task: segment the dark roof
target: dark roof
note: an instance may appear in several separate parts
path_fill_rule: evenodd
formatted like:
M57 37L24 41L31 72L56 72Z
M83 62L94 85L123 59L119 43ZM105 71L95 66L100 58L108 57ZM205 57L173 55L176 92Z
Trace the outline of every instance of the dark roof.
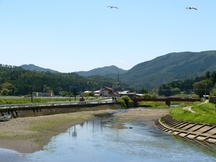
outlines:
M103 88L109 91L113 91L113 88L107 87L105 87Z

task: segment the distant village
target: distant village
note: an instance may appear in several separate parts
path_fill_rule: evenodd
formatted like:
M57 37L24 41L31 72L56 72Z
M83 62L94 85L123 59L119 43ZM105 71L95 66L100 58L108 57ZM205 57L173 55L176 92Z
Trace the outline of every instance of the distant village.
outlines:
M134 91L125 90L123 91L119 91L115 92L113 88L106 86L105 86L100 89L95 91L85 91L80 95L85 97L90 95L89 94L89 93L93 93L93 96L96 97L120 97L124 95L126 95L130 97L131 98L135 97L136 96L141 96L141 94L138 94ZM32 93L33 97L54 97L54 94L52 93L34 92Z

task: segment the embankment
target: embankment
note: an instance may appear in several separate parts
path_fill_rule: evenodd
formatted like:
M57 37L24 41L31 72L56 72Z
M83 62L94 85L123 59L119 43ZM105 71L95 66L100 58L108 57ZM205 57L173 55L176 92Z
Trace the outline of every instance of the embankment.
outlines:
M168 115L161 117L160 119L156 121L156 125L158 125L158 128L166 132L175 136L177 136L193 142L195 142L202 145L203 146L207 146L215 151L216 151L216 125L212 125L200 123L195 123L182 121L178 121L172 118L172 116Z
M107 109L113 109L120 108L120 105L116 103L99 103L95 104L77 104L61 105L43 106L37 106L25 107L13 108L15 107L9 108L0 109L1 116L2 115L6 115L6 114L10 115L14 118L20 117L37 116L50 115L55 114L68 113L80 111L96 110Z

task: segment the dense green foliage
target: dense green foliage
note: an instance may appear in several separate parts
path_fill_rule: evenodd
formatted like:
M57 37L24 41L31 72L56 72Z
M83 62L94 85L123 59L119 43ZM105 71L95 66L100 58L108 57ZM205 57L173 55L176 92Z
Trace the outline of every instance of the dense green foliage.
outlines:
M192 94L193 92L199 96L200 97L202 97L204 95L209 95L213 88L213 84L214 86L216 82L216 71L215 71L211 73L209 72L205 72L207 73L203 76L197 77L193 79L179 80L173 81L169 83L162 84L159 88L158 94L160 95L169 96L179 94L180 92L184 92L188 94Z
M134 105L133 99L132 101L131 98L126 95L123 96L116 101L123 107L130 108L128 107L133 107Z
M186 105L185 104L180 106L181 107L173 108L170 110L170 114L172 115L174 119L179 120L192 122L205 123L212 124L216 124L215 115L216 117L216 109L215 104L210 103L200 104L195 103L191 103ZM196 113L193 113L187 110L183 109L183 108L187 106L192 106L192 110Z
M64 95L64 96L72 94L73 95L71 87L77 84L77 92L80 93L86 90L94 91L99 89L103 86L107 86L112 87L117 90L119 87L117 80L99 76L84 77L79 75L75 73L57 73L43 72L29 71L18 67L6 66L0 65L0 95L6 95L4 96L11 95L29 95L33 92L37 92L52 93L55 95ZM128 85L122 84L126 87Z

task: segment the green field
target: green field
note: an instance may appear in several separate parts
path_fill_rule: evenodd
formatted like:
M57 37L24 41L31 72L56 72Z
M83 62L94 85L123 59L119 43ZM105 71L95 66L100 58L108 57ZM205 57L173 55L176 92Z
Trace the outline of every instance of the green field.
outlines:
M206 103L194 102L196 103L191 103L183 104L180 106L175 108L171 108L170 113L170 114L174 119L179 120L193 122L203 123L208 124L216 124L216 108L215 104L210 103ZM183 109L186 107L190 107L191 105L191 109L193 112Z

